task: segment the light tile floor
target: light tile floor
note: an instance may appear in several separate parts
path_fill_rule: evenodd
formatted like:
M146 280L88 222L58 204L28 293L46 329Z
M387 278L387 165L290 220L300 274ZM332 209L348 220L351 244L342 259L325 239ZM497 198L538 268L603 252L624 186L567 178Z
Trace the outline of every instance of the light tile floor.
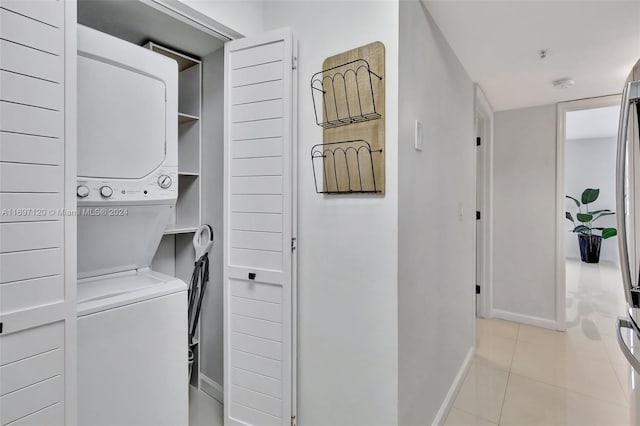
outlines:
M223 426L223 408L222 404L205 393L190 385L189 406L189 426Z
M606 263L595 265L584 264L577 261L567 261L567 329L564 333L505 321L478 319L476 354L446 422L446 426L489 425L522 426L536 425L619 426L629 425L629 414L627 380L631 369L620 351L615 336L615 319L624 313L625 305L618 269L615 265Z

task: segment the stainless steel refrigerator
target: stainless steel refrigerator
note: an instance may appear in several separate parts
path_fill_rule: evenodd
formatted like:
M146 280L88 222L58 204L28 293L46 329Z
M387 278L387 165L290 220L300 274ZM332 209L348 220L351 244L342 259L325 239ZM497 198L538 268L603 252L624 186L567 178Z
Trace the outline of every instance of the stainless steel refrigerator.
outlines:
M633 390L630 400L632 420L631 424L640 426L640 227L640 61L638 61L628 77L623 90L618 134L616 184L617 192L616 214L617 218L619 251L623 286L628 307L628 315L619 318L617 326L617 335L620 348L632 367L628 379L628 384Z

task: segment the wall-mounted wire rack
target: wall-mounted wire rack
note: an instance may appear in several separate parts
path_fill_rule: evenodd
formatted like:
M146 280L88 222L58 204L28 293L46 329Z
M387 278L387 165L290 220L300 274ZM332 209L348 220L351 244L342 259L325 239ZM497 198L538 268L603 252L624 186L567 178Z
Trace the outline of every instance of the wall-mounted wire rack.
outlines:
M359 139L347 141L324 143L314 145L311 150L311 156L316 192L326 194L361 193L381 193L380 185L376 180L373 154L382 154L382 149L374 150L367 141Z
M377 119L381 116L376 107L374 83L383 79L381 76L372 71L369 62L364 59L357 59L336 66L325 69L314 74L311 79L311 88L316 124L324 128L340 126L365 121Z

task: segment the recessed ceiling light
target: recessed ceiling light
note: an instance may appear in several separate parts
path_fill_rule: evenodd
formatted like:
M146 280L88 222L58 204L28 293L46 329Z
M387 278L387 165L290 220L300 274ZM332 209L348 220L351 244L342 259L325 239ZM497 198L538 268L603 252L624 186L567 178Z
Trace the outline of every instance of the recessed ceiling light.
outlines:
M569 78L562 78L564 79L560 79L553 81L553 87L557 89L566 89L571 87L575 85L575 81L573 79Z

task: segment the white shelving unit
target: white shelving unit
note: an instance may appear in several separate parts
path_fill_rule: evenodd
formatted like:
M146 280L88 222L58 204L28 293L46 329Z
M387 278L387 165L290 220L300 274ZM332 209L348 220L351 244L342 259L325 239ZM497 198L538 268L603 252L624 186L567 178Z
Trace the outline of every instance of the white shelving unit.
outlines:
M174 236L184 234L192 234L200 226L202 205L201 198L201 131L200 121L201 109L202 78L201 61L197 59L149 41L145 46L151 50L176 60L179 68L179 105L178 109L179 137L179 166L178 189L179 194L173 218L173 224L169 225L165 231L165 236ZM180 276L180 267L176 262L173 273L183 279L188 279L191 274ZM155 260L166 260L160 258L160 248ZM189 263L189 270L193 267L193 262Z
M201 224L202 216L202 183L201 179L202 155L202 132L200 119L202 110L202 62L197 59L149 41L144 47L178 61L179 75L178 130L179 134L178 147L179 162L178 167L178 200L173 215L173 223L166 228L152 264L153 270L175 276L188 283L194 268L195 252L192 243L193 236ZM200 346L198 344L193 367L192 384L198 386ZM199 341L199 328L196 340Z

